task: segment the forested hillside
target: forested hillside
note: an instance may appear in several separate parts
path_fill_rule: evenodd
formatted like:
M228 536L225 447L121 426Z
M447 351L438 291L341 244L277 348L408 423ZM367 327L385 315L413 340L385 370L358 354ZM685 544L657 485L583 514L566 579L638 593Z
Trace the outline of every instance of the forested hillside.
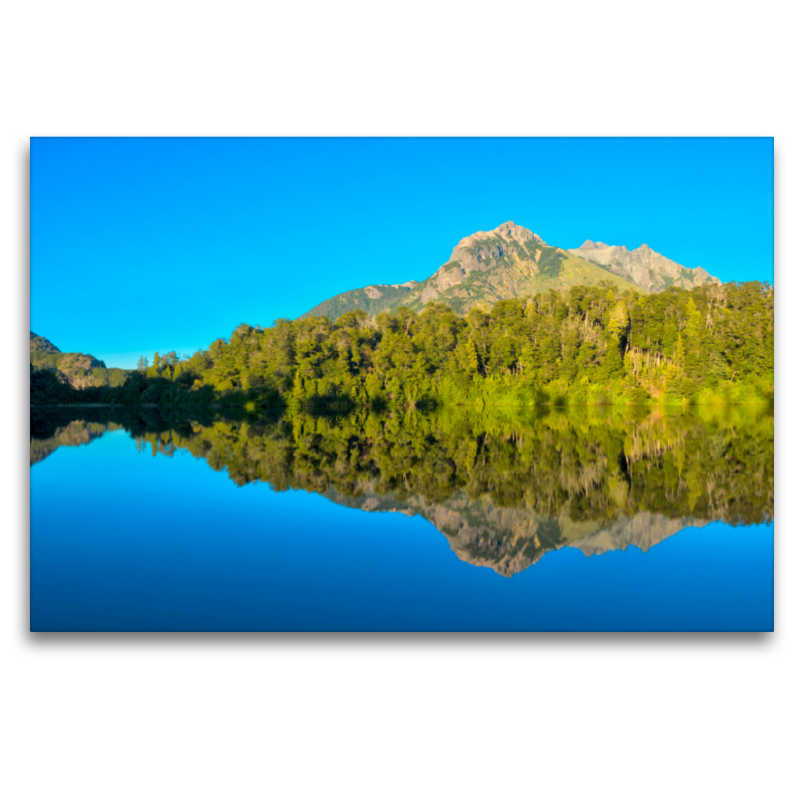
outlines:
M91 355L80 353L64 353L47 339L30 331L30 357L31 371L51 373L37 376L37 382L40 387L51 386L53 394L59 394L59 387L53 384L53 378L59 383L74 389L84 389L92 387L120 387L125 381L130 371L116 368L107 368L104 362Z
M155 354L151 365L144 360L122 387L85 390L80 397L108 402L180 405L238 404L253 410L263 406L290 405L321 408L351 405L526 404L669 403L754 403L771 401L773 394L774 291L770 285L753 282L744 284L706 285L687 290L672 288L657 295L621 290L608 283L597 287L575 286L563 293L552 291L527 298L498 301L489 311L476 307L461 317L449 306L432 302L419 314L405 307L370 318L364 311L349 312L334 322L325 317L278 321L269 328L241 325L230 335L188 358Z

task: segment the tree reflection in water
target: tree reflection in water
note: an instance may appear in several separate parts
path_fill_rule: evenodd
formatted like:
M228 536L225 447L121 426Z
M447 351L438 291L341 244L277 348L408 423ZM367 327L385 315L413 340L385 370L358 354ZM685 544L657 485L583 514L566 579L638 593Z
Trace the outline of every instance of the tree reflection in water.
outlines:
M774 417L770 407L703 407L680 410L645 407L606 407L563 410L540 408L526 415L498 410L478 412L453 407L427 414L409 411L403 416L364 411L340 418L296 414L277 418L214 419L161 416L157 409L63 409L31 414L31 465L60 447L88 443L108 430L125 428L142 451L169 456L186 449L241 486L261 480L277 491L296 489L317 493L336 503L370 512L396 512L422 515L444 534L459 558L510 576L531 565L548 551L569 545L591 555L633 545L645 550L687 526L719 520L734 525L772 521L774 501Z

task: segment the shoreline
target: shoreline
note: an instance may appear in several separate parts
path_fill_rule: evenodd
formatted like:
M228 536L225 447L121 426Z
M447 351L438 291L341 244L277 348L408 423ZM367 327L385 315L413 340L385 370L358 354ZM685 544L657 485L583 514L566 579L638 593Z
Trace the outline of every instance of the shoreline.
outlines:
M774 401L743 403L691 403L686 401L679 403L589 403L584 404L568 403L547 403L528 405L497 403L459 403L443 404L431 410L447 408L457 408L482 410L488 408L519 409L548 408L564 409L577 408L686 408L709 407L758 407L774 405ZM106 408L119 409L158 408L173 409L173 406L164 406L154 403L135 404L99 403L76 403L36 404L30 403L29 409L80 408ZM181 409L186 411L209 410L217 411L224 410L226 406L218 404L204 406L194 406ZM269 410L267 406L247 413L254 414ZM413 406L406 406L407 409L427 413ZM367 408L362 405L357 405L348 411ZM245 410L239 406L229 407L239 411ZM386 410L400 410L388 406Z

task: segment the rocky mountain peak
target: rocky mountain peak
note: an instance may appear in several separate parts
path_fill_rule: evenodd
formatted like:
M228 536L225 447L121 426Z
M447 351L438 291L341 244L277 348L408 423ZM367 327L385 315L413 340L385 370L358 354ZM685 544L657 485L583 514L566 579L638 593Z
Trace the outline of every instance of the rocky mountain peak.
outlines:
M523 244L529 241L533 241L538 243L545 244L544 240L539 235L524 227L516 224L512 221L509 221L495 229L495 233L508 239L513 239Z
M524 227L516 224L512 221L508 221L497 227L492 233L508 239L514 239L521 242L533 240L537 240L541 241L541 237Z
M473 246L482 240L495 238L499 237L508 241L515 241L523 245L528 242L533 241L544 244L542 238L525 227L518 225L512 221L507 221L491 231L479 231L461 240L458 246L463 247L473 245Z
M584 252L598 250L608 250L611 246L601 241L592 241L591 239L587 239L579 248L576 248L571 251L577 253L580 251Z

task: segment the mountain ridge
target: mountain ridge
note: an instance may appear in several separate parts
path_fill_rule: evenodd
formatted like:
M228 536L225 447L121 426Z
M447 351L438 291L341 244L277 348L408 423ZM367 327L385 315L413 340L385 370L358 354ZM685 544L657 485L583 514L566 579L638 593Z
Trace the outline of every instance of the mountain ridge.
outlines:
M666 258L645 245L633 251L587 239L580 248L565 249L548 245L540 235L509 220L491 231L478 231L459 240L447 260L425 280L391 284L374 284L340 293L318 304L298 318L326 316L334 320L348 312L360 309L372 316L404 306L418 312L430 302L446 302L462 315L477 304L489 306L500 300L532 295L552 289L560 291L575 285L595 286L606 280L616 289L628 289L638 292L656 292L673 285L685 288L719 281L700 267L690 270Z
M657 293L673 286L689 289L695 286L709 283L721 284L720 280L701 267L687 268L667 258L644 243L631 251L624 245L608 245L602 242L593 242L587 239L579 248L569 249L570 252L604 267L614 274L632 281L649 293Z

